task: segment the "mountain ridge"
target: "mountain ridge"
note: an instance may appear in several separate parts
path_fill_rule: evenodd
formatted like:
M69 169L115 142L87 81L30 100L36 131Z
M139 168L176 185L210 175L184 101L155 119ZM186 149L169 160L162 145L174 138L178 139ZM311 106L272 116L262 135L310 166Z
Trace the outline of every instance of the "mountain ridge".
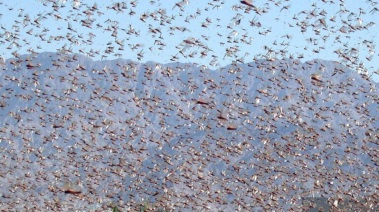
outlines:
M75 206L82 209L100 206L93 198L99 198L105 203L121 201L127 205L147 198L158 206L172 209L197 210L206 206L215 209L233 210L239 205L247 210L259 210L270 205L287 210L302 205L296 198L314 195L324 197L355 195L347 194L353 190L356 195L374 195L379 180L377 176L379 135L378 91L375 84L366 77L333 62L319 60L312 62L301 63L297 61L258 61L253 64L237 64L214 70L209 70L189 64L162 64L151 62L144 64L122 59L107 61L93 61L84 56L46 53L41 55L42 61L30 55L21 56L21 62L16 59L7 59L0 78L2 98L0 116L2 126L0 130L1 140L0 144L7 167L2 172L4 184L13 171L16 181L2 187L4 196L9 196L13 186L28 182L28 190L14 195L24 201L43 192L42 199L57 198L68 208ZM79 182L85 199L74 199L59 191L64 181ZM270 195L277 200L266 199L264 195ZM255 206L249 205L253 201L261 202ZM24 178L29 172L34 178ZM280 190L286 188L286 198ZM39 184L33 183L32 179L39 179Z

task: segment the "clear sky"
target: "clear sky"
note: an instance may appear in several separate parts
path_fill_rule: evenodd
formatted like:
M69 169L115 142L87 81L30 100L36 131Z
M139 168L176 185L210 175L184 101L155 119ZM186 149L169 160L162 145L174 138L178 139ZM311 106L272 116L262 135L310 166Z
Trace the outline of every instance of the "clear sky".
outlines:
M144 0L128 1L123 5L117 3L122 1L83 1L79 0L69 1L36 1L13 0L3 2L0 6L0 35L0 55L4 58L10 58L13 51L22 54L30 52L57 51L64 49L77 53L92 55L94 60L119 58L166 63L174 61L199 63L213 69L229 64L233 61L251 62L256 58L268 57L273 58L294 57L304 61L318 58L328 60L340 61L354 68L363 67L371 73L379 69L379 49L377 45L379 32L378 22L379 18L379 5L374 1L339 0L309 1L291 0L257 1L253 2L254 7L249 7L236 0L214 0L152 1ZM379 76L374 74L373 78L379 82ZM96 2L97 10L90 10ZM56 2L55 11L52 2Z

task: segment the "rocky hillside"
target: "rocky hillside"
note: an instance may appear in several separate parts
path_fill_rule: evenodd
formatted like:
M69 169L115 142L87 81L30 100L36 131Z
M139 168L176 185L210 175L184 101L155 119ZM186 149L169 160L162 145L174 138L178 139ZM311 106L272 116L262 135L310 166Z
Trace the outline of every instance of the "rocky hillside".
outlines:
M0 74L0 152L2 167L0 171L1 210L96 210L117 208L123 211L138 210L148 202L147 208L186 211L206 209L228 211L240 210L249 211L277 208L288 211L292 208L298 211L308 205L302 203L302 198L311 197L328 198L331 207L340 207L345 198L356 207L373 208L378 205L379 163L379 94L376 84L367 78L335 62L315 60L302 63L297 60L260 60L247 64L233 64L217 70L210 70L190 64L175 63L161 64L150 62L143 64L121 59L109 61L93 61L85 56L74 54L42 53L31 55L24 55L3 61Z

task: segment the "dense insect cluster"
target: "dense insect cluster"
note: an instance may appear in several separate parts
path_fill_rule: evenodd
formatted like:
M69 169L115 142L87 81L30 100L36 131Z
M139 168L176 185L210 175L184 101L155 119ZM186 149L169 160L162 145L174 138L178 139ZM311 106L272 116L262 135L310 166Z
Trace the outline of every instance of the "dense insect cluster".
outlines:
M0 1L0 6L10 13L18 12L13 24L3 23L6 14L2 9L0 45L6 47L0 60L0 164L0 209L6 211L107 211L268 211L301 211L310 209L372 211L379 210L379 150L379 93L368 64L375 60L376 48L374 38L360 40L361 33L375 29L375 23L364 18L378 16L377 2L368 0L357 11L349 10L345 1L321 1L292 16L293 1L269 1L261 4L250 0L229 2L219 0L205 1L206 7L190 10L195 1L185 0L170 4L169 10L163 1L136 1L87 4L83 1L75 0L69 2L48 0L34 3L46 9L35 15L29 14L27 9L15 9ZM275 11L283 15L291 14L286 30L269 45L258 43L275 31L264 18ZM309 59L309 48L314 58L331 50L329 44L337 60ZM232 18L227 19L212 14L227 9L232 11ZM290 52L288 47L301 45L302 53ZM306 43L300 44L299 34L291 34L292 30L299 31ZM326 6L338 8L338 13L331 14ZM130 19L112 19L123 14ZM258 53L246 47L260 47ZM141 10L143 3L152 6ZM165 62L153 61L161 56Z
M121 208L129 210L146 200L157 208L198 210L202 209L243 210L277 208L298 210L302 207L301 198L316 196L355 200L356 207L371 208L377 205L378 165L378 93L373 82L335 62L317 60L304 63L294 60L269 61L262 60L242 65L231 65L215 71L203 69L190 64L174 63L165 65L151 62L145 64L121 59L113 61L93 61L85 56L50 53L44 53L7 60L1 75L2 108L1 113L2 126L0 130L2 154L2 162L5 168L1 170L2 182L3 208L29 209L46 208L57 210L70 209L96 209L115 203ZM43 64L30 69L27 64ZM367 197L367 202L358 202Z

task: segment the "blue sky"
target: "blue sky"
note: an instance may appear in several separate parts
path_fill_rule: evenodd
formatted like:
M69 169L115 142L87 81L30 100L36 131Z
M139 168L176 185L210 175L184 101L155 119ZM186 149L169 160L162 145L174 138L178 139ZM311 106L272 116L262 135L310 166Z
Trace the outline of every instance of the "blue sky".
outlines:
M125 5L127 9L116 11L113 7L118 1L56 1L65 6L53 11L52 3L45 1L4 1L0 6L1 15L0 19L2 39L0 39L1 56L8 59L14 51L20 54L28 53L28 50L37 52L70 49L75 53L86 54L92 50L100 54L94 54L93 60L121 58L144 61L152 61L166 63L174 61L185 62L193 62L213 68L221 67L235 61L251 62L256 58L266 57L272 58L295 57L305 61L315 59L335 60L348 64L353 64L337 54L358 58L352 68L363 67L371 72L379 70L379 48L376 44L378 40L379 28L376 23L379 18L379 12L370 11L377 6L376 2L347 0L343 1L294 1L257 1L253 3L260 12L246 11L248 7L233 0L225 1L219 0L197 1L189 0L188 4L184 1L128 1ZM46 17L38 20L40 28L29 23L24 26L23 21L27 14L32 22L40 16ZM97 3L98 11L87 17L83 11ZM83 26L81 21L88 18L93 19L92 28ZM159 10L166 16L170 23L161 24ZM151 15L143 23L140 19L142 14L156 14L156 21ZM113 31L104 30L112 25L118 28L116 37L112 36ZM12 43L11 35L16 35L18 46ZM344 32L350 25L358 29L350 32ZM111 53L105 54L107 47L115 47ZM184 44L184 40L197 41L196 45L190 43ZM309 26L302 28L307 31L301 32L301 23ZM326 27L319 22L325 17ZM260 23L260 27L251 25L251 22ZM126 32L133 28L138 34ZM120 46L117 42L124 45L124 49L118 50ZM92 42L87 42L92 33ZM183 5L181 10L175 3ZM69 24L73 31L67 30ZM39 37L42 33L45 41ZM73 41L69 43L68 36ZM377 74L374 78L379 81ZM74 4L79 7L73 9ZM227 50L232 53L226 55ZM361 26L370 26L365 29ZM148 31L156 31L155 34ZM189 29L182 32L184 28Z

